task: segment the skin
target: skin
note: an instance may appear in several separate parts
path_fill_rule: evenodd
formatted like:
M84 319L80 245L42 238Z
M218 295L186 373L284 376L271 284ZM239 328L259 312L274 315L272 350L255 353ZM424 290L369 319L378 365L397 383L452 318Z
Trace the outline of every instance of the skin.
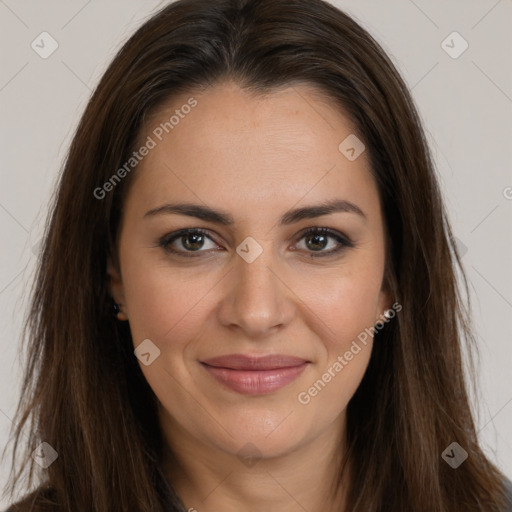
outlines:
M109 261L110 290L115 300L122 305L121 319L128 319L135 346L148 338L160 349L160 356L141 370L160 402L160 421L169 449L174 452L178 465L171 465L166 451L166 470L186 506L200 511L287 511L343 510L346 496L345 478L338 492L332 492L343 453L347 406L367 368L373 342L372 338L308 404L300 403L297 396L312 386L365 329L374 325L393 301L383 282L385 258L385 228L376 183L371 175L366 151L351 162L337 149L341 141L356 131L351 121L310 85L286 86L264 96L250 94L230 81L176 97L151 117L140 134L143 142L155 127L193 96L199 103L137 166L126 200L119 240L119 270ZM199 361L230 353L295 355L311 362L297 379L271 394L248 396L225 388L206 371ZM338 212L280 227L278 220L289 209L313 205L336 198L356 203L366 218L351 212ZM184 215L166 214L143 217L146 212L167 203L190 202L222 210L234 216L234 225L226 226ZM173 255L157 244L160 237L184 228L204 228L210 237L199 238L199 257ZM311 254L326 253L340 245L330 235L322 244L301 235L309 227L327 227L349 238L353 245L333 255L313 258ZM251 264L238 255L235 249L250 235L264 250ZM172 247L184 254L194 241L186 237L172 241ZM241 449L255 452L254 464L248 466L237 454Z

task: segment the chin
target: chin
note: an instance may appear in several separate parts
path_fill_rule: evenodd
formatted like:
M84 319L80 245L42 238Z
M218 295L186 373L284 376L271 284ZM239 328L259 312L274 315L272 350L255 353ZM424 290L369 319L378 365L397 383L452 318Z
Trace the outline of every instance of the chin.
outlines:
M248 413L246 410L240 418L232 418L226 415L226 424L231 436L223 430L222 438L218 438L212 441L225 451L240 456L240 452L244 453L254 451L258 455L265 458L279 457L293 451L306 442L309 438L314 439L319 433L313 428L308 428L307 422L297 422L296 413L291 413L292 409L284 413L270 413L265 416L260 412Z

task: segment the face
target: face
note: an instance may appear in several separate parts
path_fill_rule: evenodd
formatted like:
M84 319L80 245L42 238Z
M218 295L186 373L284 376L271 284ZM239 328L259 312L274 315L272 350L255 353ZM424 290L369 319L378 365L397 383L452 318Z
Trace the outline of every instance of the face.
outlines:
M392 302L383 288L385 235L377 187L371 175L366 151L358 155L339 144L356 131L349 119L311 87L304 85L279 89L265 96L253 96L231 83L223 83L203 91L179 96L147 122L139 140L152 147L137 166L126 199L119 241L119 271L109 264L111 292L128 320L143 374L160 402L161 420L171 444L181 438L234 455L252 444L263 457L281 455L329 435L338 436L344 429L346 405L359 385L369 361L373 340L368 333ZM172 127L162 131L162 126L173 114ZM329 203L336 206L330 210L312 209Z

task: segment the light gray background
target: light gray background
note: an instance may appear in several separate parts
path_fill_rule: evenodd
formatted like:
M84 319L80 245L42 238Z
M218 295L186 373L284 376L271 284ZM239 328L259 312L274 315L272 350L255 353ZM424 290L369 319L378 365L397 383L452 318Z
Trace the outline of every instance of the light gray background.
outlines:
M472 287L473 313L480 346L480 374L481 406L477 413L479 436L488 455L512 478L512 321L512 246L511 225L512 187L511 165L512 99L511 68L512 4L510 0L437 1L415 0L341 0L333 3L356 17L386 49L411 88L431 142L455 235L467 250L463 260ZM163 2L150 1L0 0L0 34L2 51L0 69L1 151L0 225L2 244L0 259L0 313L2 318L0 373L0 448L6 443L20 389L20 329L25 310L48 203L73 132L89 96L117 49ZM48 59L42 59L31 47L31 42L43 31L49 32L60 46ZM458 59L452 59L440 45L453 30L459 32L470 46ZM1 461L0 486L6 482L9 461Z

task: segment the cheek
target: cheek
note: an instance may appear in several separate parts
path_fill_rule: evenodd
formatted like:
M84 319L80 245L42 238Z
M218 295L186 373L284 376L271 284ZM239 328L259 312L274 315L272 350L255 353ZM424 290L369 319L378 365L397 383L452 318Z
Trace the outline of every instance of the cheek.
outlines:
M311 375L297 396L297 401L302 414L314 418L320 423L331 423L344 410L360 384L369 362L373 345L373 329L377 313L377 307L380 289L380 275L368 268L365 273L342 274L336 281L325 281L323 291L309 301L312 313L321 320L317 325L322 324L320 338L323 350ZM320 328L316 328L316 332L320 334Z
M336 420L343 412L359 386L368 365L372 347L372 340L364 344L357 341L354 344L350 343L340 351L334 350L329 355L329 363L318 368L318 372L309 381L296 397L300 415L304 418L314 418L316 423L321 425L330 424ZM350 354L350 360L346 357Z
M135 347L145 339L150 339L160 350L159 356L148 366L141 364L141 369L148 383L161 402L178 417L184 421L189 417L199 414L187 390L193 388L188 366L186 362L207 325L207 301L205 296L215 283L213 279L211 283L202 278L195 278L189 271L186 275L177 270L153 261L145 265L138 262L127 260L124 277L126 298L128 303L130 328Z
M361 261L357 264L341 268L336 277L331 279L318 279L316 284L321 284L314 294L310 292L305 302L310 309L310 318L318 318L317 326L313 328L320 336L323 346L323 354L319 359L314 372L298 399L302 407L306 407L307 413L330 422L343 410L357 389L366 370L371 354L373 343L373 327L379 314L378 307L383 267L379 261ZM302 292L306 294L306 286Z
M344 346L366 329L373 327L377 318L380 314L379 307L383 266L376 260L364 260L360 260L346 265L342 265L337 269L331 269L327 274L313 278L303 279L297 284L296 290L298 295L310 311L309 318L318 318L318 324L322 325L322 335L329 351L334 347L338 350L343 350Z
M167 340L171 338L178 341L184 338L179 333L188 332L190 337L194 335L188 330L193 326L199 327L203 325L201 317L201 303L213 283L209 283L207 278L196 279L190 272L182 273L178 270L172 269L163 262L156 262L150 258L146 261L142 261L137 258L126 258L123 270L123 278L131 331L136 345L139 341L146 338L154 339L158 344L165 344Z

